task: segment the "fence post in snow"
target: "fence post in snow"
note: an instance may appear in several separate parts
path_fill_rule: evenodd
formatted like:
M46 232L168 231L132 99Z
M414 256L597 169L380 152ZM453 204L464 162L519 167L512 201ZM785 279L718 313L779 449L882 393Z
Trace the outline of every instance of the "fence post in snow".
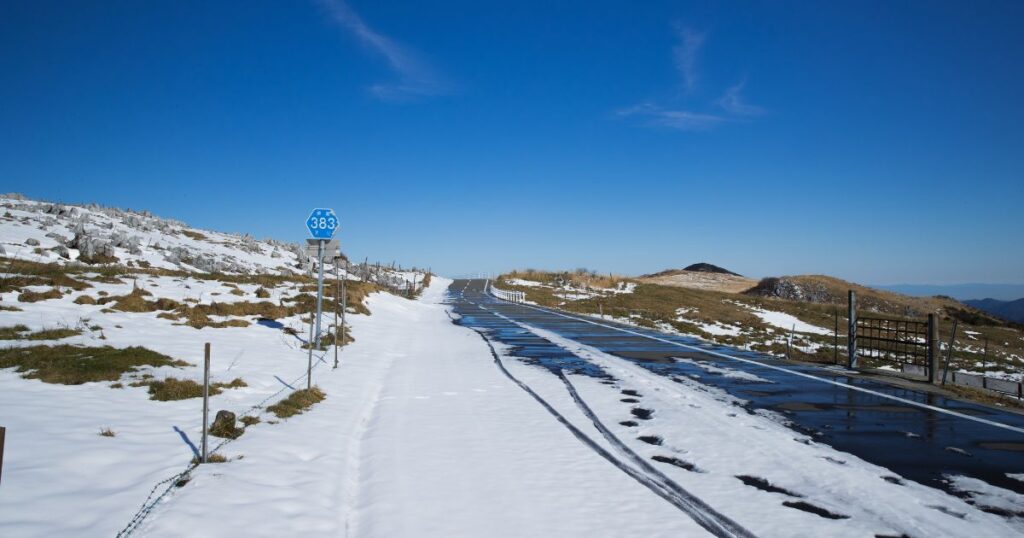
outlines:
M856 294L854 290L848 290L848 369L855 369L857 365L857 327L856 304Z
M928 382L934 384L938 382L938 378L937 374L939 367L939 342L937 316L932 313L928 315L928 339L927 344L928 366Z
M204 348L204 370L203 393L203 419L201 446L201 463L207 463L208 459L208 434L209 422L208 418L209 412L209 399L210 356L210 343L205 343Z
M5 436L6 428L4 427L0 427L0 480L2 480L3 455L4 451Z
M342 340L340 344L345 345L346 327L347 294L347 289L346 284L347 276L346 279L341 281L342 293L341 318L341 336Z
M309 329L309 339L308 343L309 349L308 355L307 376L307 390L311 388L311 372L312 364L313 342L313 335L314 315L311 310L309 320L310 324Z
M786 358L789 359L791 358L791 352L794 330L795 332L795 325L794 323L788 337L787 342Z
M338 339L338 334L339 330L338 323L339 293L340 282L339 279L339 274L338 259L335 257L335 282L334 284L335 298L333 306L334 316L334 357L334 368L338 368L338 348L339 344Z

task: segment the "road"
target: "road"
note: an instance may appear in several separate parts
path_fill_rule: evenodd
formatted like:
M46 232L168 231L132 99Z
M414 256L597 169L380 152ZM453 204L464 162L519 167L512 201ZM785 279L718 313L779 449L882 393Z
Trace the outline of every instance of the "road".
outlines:
M952 492L948 476L957 475L975 478L1018 494L1024 494L1024 483L1010 475L1024 472L1024 416L1018 414L887 383L838 368L797 365L747 351L709 344L703 341L527 305L513 304L483 294L484 280L456 280L450 288L451 300L462 325L485 330L488 338L512 347L511 354L557 373L561 371L600 377L607 376L594 362L522 327L536 328L629 361L657 375L676 380L687 376L742 400L747 411L768 410L784 415L793 429L831 447L892 471L905 479ZM742 372L769 382L754 384ZM729 375L715 375L716 369L733 372Z

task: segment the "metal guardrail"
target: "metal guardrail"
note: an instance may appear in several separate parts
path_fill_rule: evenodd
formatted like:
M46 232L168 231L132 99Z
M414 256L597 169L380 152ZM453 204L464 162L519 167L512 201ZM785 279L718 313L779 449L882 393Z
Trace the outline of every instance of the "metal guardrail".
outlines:
M488 280L485 284L486 291L493 296L506 301L516 303L525 303L525 292L519 291L512 291L502 290L491 285Z
M1024 399L1024 382L1008 380L963 372L950 371L950 384L993 391L1015 397L1019 399Z

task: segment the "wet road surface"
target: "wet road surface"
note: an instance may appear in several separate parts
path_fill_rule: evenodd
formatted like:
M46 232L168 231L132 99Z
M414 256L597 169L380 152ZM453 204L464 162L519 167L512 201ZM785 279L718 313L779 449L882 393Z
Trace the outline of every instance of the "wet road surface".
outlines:
M769 409L785 415L793 428L813 436L815 440L884 467L908 479L949 491L944 475L966 475L1023 494L1024 484L1006 474L1024 472L1024 416L861 377L841 369L786 363L758 353L716 345L695 339L524 305L511 304L483 294L484 280L455 280L450 289L451 301L462 325L487 330L490 338L513 347L512 354L556 374L561 370L597 377L605 376L601 368L520 327L510 320L549 331L632 362L664 377L688 377L747 401L748 409ZM744 371L771 382L767 383L707 371L707 366ZM948 410L951 414L907 402ZM1001 423L1005 429L982 421Z

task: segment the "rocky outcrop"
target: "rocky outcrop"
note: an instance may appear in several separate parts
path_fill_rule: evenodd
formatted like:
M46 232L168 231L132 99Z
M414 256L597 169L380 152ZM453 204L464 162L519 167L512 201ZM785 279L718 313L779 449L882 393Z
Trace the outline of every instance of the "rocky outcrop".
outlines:
M770 277L763 279L753 288L744 293L748 295L777 298L786 300L825 303L838 302L839 298L834 296L825 285L818 283L801 283L785 278Z

